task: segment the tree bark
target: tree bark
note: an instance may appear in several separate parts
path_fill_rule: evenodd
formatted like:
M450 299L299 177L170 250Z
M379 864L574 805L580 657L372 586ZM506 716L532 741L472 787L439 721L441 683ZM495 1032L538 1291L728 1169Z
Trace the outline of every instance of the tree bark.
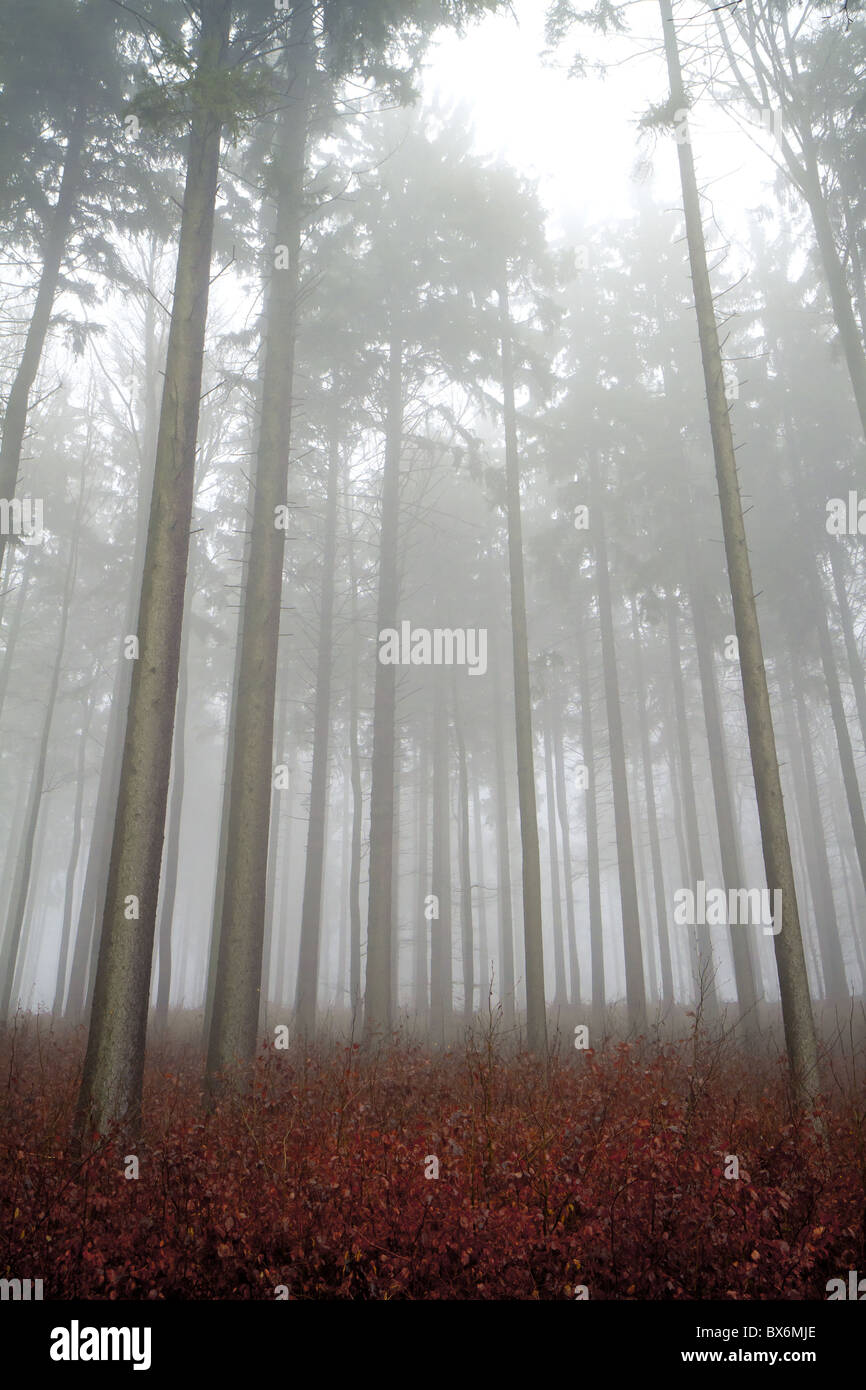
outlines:
M514 680L519 811L521 832L523 895L523 920L527 1010L527 1044L530 1052L543 1055L548 1047L544 983L543 936L540 865L535 783L520 491L520 474L515 403L512 338L507 289L503 287L499 293L500 330L505 433L508 540Z
M240 665L231 770L227 853L206 1074L211 1097L224 1084L245 1085L256 1054L260 1009L271 790L273 778L274 720L286 533L278 524L278 509L285 505L289 460L297 310L301 212L308 119L309 79L314 57L310 8L301 4L293 9L287 57L290 68L289 103L282 114L278 149L276 242L269 301L252 526L239 659ZM278 268L278 247L287 249L287 266Z
M78 1140L94 1129L104 1134L118 1120L134 1135L139 1128L149 985L167 799L195 469L195 458L222 122L210 90L225 68L231 22L232 0L214 0L203 8L184 201L137 635L141 650L133 672L117 808L87 1050L75 1124ZM138 901L140 917L127 917L133 895Z
M782 795L771 710L742 509L733 438L724 386L723 367L703 233L699 191L690 144L677 144L692 279L734 615L768 889L782 891L782 928L774 937L787 1049L796 1098L808 1102L816 1098L819 1086L817 1046ZM687 105L670 0L660 1L673 108L685 109Z
M645 985L629 799L619 679L616 654L603 497L594 456L590 455L590 482L596 558L596 582L599 610L606 710L608 723L620 893L629 1029L637 1035L645 1032L647 1024Z
M312 1036L315 1030L319 967L323 872L325 853L325 831L328 782L334 593L335 585L337 515L340 466L339 441L334 424L329 441L326 492L325 527L320 620L315 689L315 705L309 822L302 911L296 1006L296 1025L303 1034Z
M394 804L396 667L377 660L375 672L370 827L370 855L364 1036L367 1041L391 1030L393 1005L391 987L392 876ZM403 410L402 358L403 346L397 314L394 310L389 346L385 454L383 471L377 633L396 628L399 596L398 551Z

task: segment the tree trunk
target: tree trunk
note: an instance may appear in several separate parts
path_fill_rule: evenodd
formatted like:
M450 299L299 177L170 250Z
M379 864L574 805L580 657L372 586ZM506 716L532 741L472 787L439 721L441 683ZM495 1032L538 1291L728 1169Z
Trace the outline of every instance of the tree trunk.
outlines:
M643 770L653 887L653 892L661 969L661 1003L667 1010L672 1007L674 1000L674 988L668 924L668 913L655 791L647 711L648 702L644 676L640 626L636 605L632 606L632 629L635 665L635 681L638 698L638 726Z
M395 735L396 667L377 660L375 672L370 827L370 854L364 1037L369 1041L392 1027L391 961ZM403 408L402 363L403 347L396 311L393 316L388 365L386 435L382 490L377 634L396 628L399 596L398 551Z
M185 752L189 681L190 612L193 584L188 584L181 639L181 647L175 719L172 773L170 784L165 852L159 898L158 956L157 989L154 1021L158 1035L163 1036L167 1028L172 974L172 933L177 887L185 779Z
M680 767L680 789L687 843L689 874L692 890L697 891L695 885L704 878L694 774L689 737L684 685L681 664L678 624L678 606L675 594L669 590L666 602L669 643L674 696L674 708ZM695 998L703 1001L705 1015L714 1023L718 1014L718 1000L715 973L716 969L707 925L698 925L690 930L690 953L693 961Z
M829 549L830 562L849 668L851 676L860 727L861 741L866 745L866 683L863 664L854 630L851 608L846 588L838 547L831 542Z
M593 1037L603 1039L606 1025L606 989L604 955L604 938L601 896L595 749L590 680L582 615L577 626L577 639L582 729L582 753L587 775L587 786L585 792L585 825L587 852L587 875L591 957L591 1013Z
M459 863L461 906L460 918L461 922L462 967L464 1000L464 1022L470 1024L474 1007L474 947L471 890L472 883L470 853L469 790L466 752L460 716L456 675L453 684L454 708L454 725L458 759L459 851Z
M644 1033L647 1025L645 988L626 764L621 701L615 644L603 496L597 473L596 459L591 454L590 469L590 485L593 502L592 512L595 538L597 592L599 609L606 709L608 723L620 893L629 1027L632 1033Z
M221 116L214 106L212 89L224 72L231 21L231 0L214 0L202 10L200 54L193 90L193 109L185 192L137 635L141 649L133 674L86 1059L76 1115L76 1134L79 1140L94 1128L104 1134L117 1119L134 1134L139 1127L149 986L167 798L195 470L195 458L221 135Z
M336 555L336 538L340 460L338 435L333 424L329 442L321 603L315 691L315 705L309 822L303 898L296 1004L296 1025L303 1034L312 1035L315 1030L318 986L328 773L332 661L332 645Z
M71 602L76 580L81 521L84 498L84 470L82 470L61 606L61 612L55 659L45 705L25 816L13 890L8 912L3 947L3 962L0 977L0 1027L9 1016L30 883L35 841L43 792L50 734L62 672Z
M520 474L515 403L512 340L507 288L499 291L500 327L505 434L508 541L515 703L518 789L521 835L523 892L523 919L527 1007L527 1043L530 1053L545 1054L547 1047L547 1030L545 1001L540 866L535 784L520 491Z
M579 963L576 938L576 925L574 903L574 891L568 806L565 773L562 722L562 692L558 682L552 698L552 720L551 731L554 765L556 796L561 840L568 940L570 983L570 1003L576 1008L580 1003L580 986Z
M435 1045L444 1046L450 1034L452 1019L451 865L450 836L449 746L447 708L443 690L439 690L434 701L434 737L433 750L434 772L433 795L432 875L433 915L430 921L431 943L431 1035Z
M75 883L78 867L82 835L83 809L86 779L86 755L95 702L95 697L87 697L78 747L76 774L76 790L73 814L73 827L65 886L64 905L52 1014L55 1019L62 1014L66 984L69 948L74 901Z
M417 838L419 901L417 907L417 921L414 939L415 980L414 989L416 1014L422 1019L427 1020L429 1015L429 929L424 910L429 882L428 846L429 776L429 752L427 720L425 719L419 743L418 792L418 833Z
M690 144L677 143L691 271L736 631L768 889L782 891L782 928L774 937L788 1055L797 1099L808 1101L817 1096L819 1084L817 1047L781 787L772 718L740 495L736 458L726 396L713 296L708 271L697 180ZM673 108L687 108L670 0L660 1ZM866 424L866 390L862 412Z
M494 734L496 791L498 909L500 932L500 995L502 1003L504 1026L509 1030L514 1027L515 1011L515 980L512 888L508 817L508 787L505 771L502 701L501 666L497 661L497 688L494 694L495 726Z
M483 836L483 825L478 778L473 776L472 803L476 869L478 878L478 930L480 970L479 974L480 996L479 1004L482 1009L489 998L491 961L489 951L486 892L485 863ZM475 760L473 756L473 773Z
M723 881L726 890L744 887L739 842L733 811L727 768L727 753L713 658L713 647L702 580L693 570L693 581L690 586L690 598L714 799L719 837ZM734 924L729 927L739 1013L746 1041L756 1037L758 995L749 941L741 926Z
M565 956L563 938L562 900L557 849L557 832L551 730L550 697L548 691L542 716L548 846L552 909L555 983L555 1003L560 1007L567 1005L568 995L565 974Z
M207 1089L213 1097L222 1081L244 1085L256 1054L261 994L271 790L273 778L274 719L282 598L285 531L280 527L278 514L286 499L290 441L298 285L301 211L308 118L308 86L313 57L310 9L305 5L293 9L288 52L291 88L289 102L282 115L278 149L276 238L265 339L265 357L255 478L255 495L239 659L240 664L231 770L227 853L207 1065ZM287 266L279 268L280 247L287 250Z

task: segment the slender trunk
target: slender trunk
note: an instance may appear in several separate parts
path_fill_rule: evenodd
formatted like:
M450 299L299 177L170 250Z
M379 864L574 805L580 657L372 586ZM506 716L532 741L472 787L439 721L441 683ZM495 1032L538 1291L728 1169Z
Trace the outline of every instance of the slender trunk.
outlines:
M726 891L743 887L742 863L727 770L727 751L713 659L713 647L707 610L707 602L701 578L695 574L689 590L697 654L702 703L707 735L711 776L719 837L723 881ZM729 927L739 1013L746 1039L755 1038L758 996L749 941L741 926L734 924Z
M723 368L703 231L699 193L691 146L684 142L677 145L689 255L731 591L768 889L782 892L782 926L774 938L788 1056L797 1099L810 1100L816 1096L819 1084L817 1046L800 925L770 705L737 472L737 463L724 385ZM673 107L683 109L687 106L670 0L660 0ZM866 426L866 375L864 371L861 411Z
M370 826L370 853L364 1038L390 1031L392 1023L391 970L392 897L392 860L393 856L396 666L378 661L375 668ZM382 494L377 634L396 628L399 596L398 559L400 472L403 421L402 340L395 313L389 346L386 433Z
M310 9L305 5L293 9L288 54L291 71L290 103L283 112L279 140L276 238L269 303L255 479L255 495L239 659L240 663L231 768L228 842L207 1065L207 1087L212 1096L231 1070L235 1083L243 1085L255 1058L260 1012L271 789L273 776L274 722L282 598L285 531L278 522L287 491L297 310L301 211L308 118L308 88L313 56Z
M478 777L473 777L472 794L472 806L476 868L478 879L478 922L479 964L480 1006L483 1010L485 1000L489 998L491 962L489 951L486 892L485 863L483 836L483 825Z
M134 667L88 1043L75 1126L79 1140L94 1128L105 1134L114 1120L121 1120L133 1135L139 1127L149 986L168 788L195 469L195 458L222 120L213 102L212 86L224 72L231 20L231 0L215 0L202 10L199 64L193 88L193 111L184 201L137 635L141 654Z
M339 442L334 425L329 442L326 493L326 508L320 622L316 672L313 752L307 849L302 911L296 1006L296 1024L303 1033L312 1035L315 1031L320 949L322 890L325 849L325 831L328 779L334 594L335 586L337 514L340 465Z
M552 910L555 982L555 1003L561 1007L567 1003L568 995L565 973L565 956L563 938L562 900L557 849L557 834L551 730L550 698L548 693L542 719L548 847Z
M429 777L429 750L427 721L426 718L420 736L417 801L418 817L417 851L419 896L417 911L417 921L414 938L415 982L414 988L416 1013L423 1019L427 1019L429 1012L429 949L428 923L424 912L429 881L428 845Z
M852 614L837 546L831 543L829 547L829 554L835 592L858 715L861 741L866 745L866 683L862 659L854 630Z
M523 917L527 1010L527 1042L529 1051L541 1055L547 1050L547 1031L544 984L543 937L540 864L535 784L520 490L520 475L515 402L512 338L507 289L499 291L500 329L505 433L508 540L515 703L518 789L521 835L523 891Z
M606 1023L606 989L604 955L604 938L601 897L595 746L589 670L583 624L579 620L577 628L577 641L582 729L582 751L587 783L585 794L585 826L587 853L587 876L591 958L591 1013L593 1035L603 1039Z
M638 723L643 771L652 874L653 892L661 969L661 1002L666 1009L673 1007L674 989L668 923L668 906L665 887L647 712L648 702L644 676L641 634L636 605L632 609L632 628L638 711Z
M471 883L469 797L468 772L465 744L460 716L456 674L453 684L454 710L454 725L458 756L459 862L461 909L460 913L464 1002L464 1022L471 1022L474 1006L474 945L471 897Z
M362 1006L363 989L361 973L361 900L360 895L363 807L358 720L359 701L358 650L359 622L353 524L351 516L351 505L347 482L345 505L351 612L350 619L350 656L349 729L350 773L352 796L352 825L349 900L350 922L350 1007L354 1021Z
M807 872L811 883L825 998L838 1003L848 995L846 975L841 948L814 758L813 742L803 693L793 668L789 665L789 690L793 691L797 728L789 737L791 765L804 834Z
M818 577L814 573L812 587L813 611L822 665L826 684L848 808L861 877L866 888L866 822L841 689L838 670L826 612L822 599Z
M616 655L603 496L597 475L597 462L591 456L590 479L593 508L596 560L596 577L600 624L606 710L608 723L620 893L629 1026L632 1033L643 1034L647 1025L645 987L625 751L620 690Z
M515 983L513 913L508 814L508 785L505 772L504 741L501 684L497 679L497 690L494 695L495 723L494 743L495 750L497 852L498 906L500 933L500 967L501 971L500 994L503 1010L503 1019L506 1029L513 1028L515 1016ZM501 669L497 663L497 675Z
M35 842L44 784L50 734L61 678L71 603L76 580L81 519L84 496L84 474L82 470L79 496L66 571L55 657L37 747L37 754L31 779L13 891L9 907L3 945L2 972L0 976L0 1027L7 1020L11 1004L31 876Z
M177 887L185 779L185 752L189 681L189 655L191 592L190 583L183 622L175 719L172 776L170 784L165 852L159 901L157 990L154 1023L159 1036L164 1034L167 1027L172 975L172 933Z
M449 744L447 710L444 691L439 690L434 701L434 736L433 751L434 767L433 800L432 873L431 887L433 916L430 921L431 941L431 1034L435 1045L444 1046L450 1034L452 1018L451 866L450 837Z
M121 767L134 662L122 656L117 661L83 887L79 905L71 969L64 1015L76 1021L84 1017L89 1009L99 949L99 937L104 911L113 828L117 807ZM157 257L154 243L149 266L149 293L145 300L145 324L143 414L139 460L135 539L125 608L124 635L135 632L143 578L152 497L158 422L158 404L153 386L160 377L154 299L156 293Z
M680 769L680 790L686 834L690 885L695 892L698 881L704 881L704 874L693 767L689 737L684 684L681 666L677 598L670 590L666 603L674 698L674 710ZM699 924L690 930L691 953L695 975L695 999L703 1000L706 1015L714 1022L718 1012L718 1002L714 959L707 925Z
M52 1013L55 1018L62 1014L65 991L74 900L75 883L78 867L82 835L83 808L86 780L86 754L96 699L90 697L86 702L79 742L76 772L76 790L73 814L73 828L66 879L62 925Z
M562 691L558 684L552 699L552 721L551 732L554 761L555 784L561 841L568 941L570 984L570 1002L575 1008L580 1002L580 981L576 934L576 927L570 829L566 785L562 722Z

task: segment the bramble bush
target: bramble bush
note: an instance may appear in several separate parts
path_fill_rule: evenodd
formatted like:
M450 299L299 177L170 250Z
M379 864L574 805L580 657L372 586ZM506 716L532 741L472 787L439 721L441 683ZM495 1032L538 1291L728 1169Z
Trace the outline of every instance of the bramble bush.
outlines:
M59 1038L32 1021L7 1032L0 1049L0 1277L42 1277L47 1298L220 1299L272 1298L282 1284L293 1298L380 1299L570 1299L582 1284L592 1299L824 1299L826 1281L850 1269L866 1270L863 1103L856 1086L837 1087L816 1116L796 1117L790 1110L784 1061L757 1062L732 1046L637 1042L536 1060L476 1036L459 1049L431 1052L399 1038L371 1052L337 1043L262 1049L251 1091L205 1111L198 1049L178 1044L154 1048L146 1076L144 1133L135 1145L96 1137L77 1163L70 1153L69 1134L83 1052L82 1034ZM124 1177L132 1151L139 1160L139 1178Z

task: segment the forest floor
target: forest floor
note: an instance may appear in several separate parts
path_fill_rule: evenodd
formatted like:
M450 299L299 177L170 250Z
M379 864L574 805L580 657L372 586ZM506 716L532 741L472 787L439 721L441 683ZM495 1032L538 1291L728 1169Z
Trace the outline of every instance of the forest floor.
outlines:
M68 1153L68 1137L83 1055L83 1033L53 1035L46 1020L19 1019L0 1041L0 1278L43 1278L45 1299L270 1299L825 1299L828 1280L866 1269L866 1097L855 1057L828 1054L822 1124L790 1113L784 1059L760 1059L700 1035L676 1043L609 1043L600 1051L556 1052L544 1063L504 1048L491 1030L440 1054L399 1038L371 1054L340 1042L262 1052L252 1093L205 1113L199 1049L184 1042L152 1046L145 1084L145 1130L135 1146L98 1139L79 1164Z

